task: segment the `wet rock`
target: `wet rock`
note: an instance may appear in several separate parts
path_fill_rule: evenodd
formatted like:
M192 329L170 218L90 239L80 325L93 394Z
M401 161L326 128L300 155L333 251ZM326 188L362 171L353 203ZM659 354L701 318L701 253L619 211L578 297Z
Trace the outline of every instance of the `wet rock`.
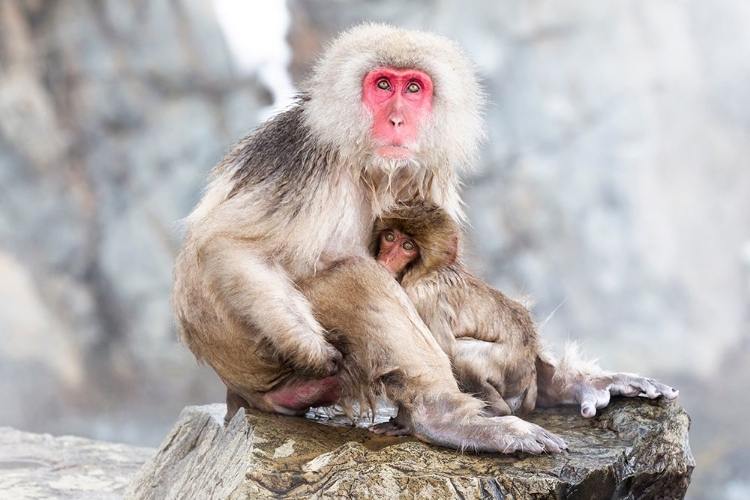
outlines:
M474 455L428 445L415 439L377 436L360 427L318 424L307 419L264 414L251 410L237 415L226 427L223 423L224 405L187 407L154 458L136 475L125 498L151 499L172 498L433 498L531 498L535 499L684 498L695 463L688 444L689 417L676 402L618 399L591 421L580 418L577 408L557 408L537 411L528 419L566 438L570 449L566 454L541 456L488 454Z
M91 440L72 436L54 437L48 434L37 434L19 431L8 427L0 427L0 499L31 499L44 498L85 500L90 499L104 500L121 498L123 491L137 470L156 453L154 449Z

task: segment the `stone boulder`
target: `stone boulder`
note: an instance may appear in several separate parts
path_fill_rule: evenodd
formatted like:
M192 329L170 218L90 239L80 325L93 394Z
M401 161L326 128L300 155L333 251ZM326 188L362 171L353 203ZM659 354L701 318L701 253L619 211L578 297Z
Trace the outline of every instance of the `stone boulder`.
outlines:
M366 498L371 499L410 498L490 498L535 499L684 498L695 463L688 444L689 417L677 402L616 399L594 419L584 420L573 407L538 410L528 419L566 438L570 451L557 455L532 455L470 454L428 445L415 439L377 436L357 426L321 425L304 418L263 414L252 410L238 413L228 425L223 425L224 405L187 407L153 459L136 475L125 496L130 499Z
M9 427L0 427L0 498L5 499L110 500L119 499L134 474L155 453L156 449L104 442L70 436L57 437L47 434L38 434L20 431Z

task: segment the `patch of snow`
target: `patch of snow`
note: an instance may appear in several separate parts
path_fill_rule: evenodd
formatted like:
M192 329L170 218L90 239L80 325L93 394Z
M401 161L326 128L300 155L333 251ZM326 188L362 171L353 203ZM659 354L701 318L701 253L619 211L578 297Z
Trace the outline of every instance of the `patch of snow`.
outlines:
M238 71L249 75L256 74L272 93L274 102L270 107L262 111L260 118L264 120L289 106L292 102L297 90L292 83L288 70L291 59L291 50L286 39L290 23L290 14L285 0L254 1L250 2L238 0L214 0L214 9Z

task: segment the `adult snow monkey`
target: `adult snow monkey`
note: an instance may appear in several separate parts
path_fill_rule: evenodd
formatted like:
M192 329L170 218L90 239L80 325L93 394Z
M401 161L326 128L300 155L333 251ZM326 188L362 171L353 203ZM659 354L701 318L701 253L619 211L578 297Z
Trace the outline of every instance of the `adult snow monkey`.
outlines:
M455 44L441 36L366 23L342 33L322 56L297 103L239 142L214 169L212 181L195 210L186 218L187 230L175 267L172 300L181 338L200 361L210 364L227 386L228 419L242 406L284 414L302 414L310 407L350 401L370 401L381 393L400 405L400 423L423 441L454 448L487 451L558 452L566 446L563 440L540 427L512 416L482 417L483 402L459 391L448 359L414 309L402 288L368 253L367 245L375 218L401 201L422 201L438 205L456 219L463 219L456 172L474 162L483 133L480 112L483 96L472 66ZM614 389L583 373L565 386L574 388L581 404L601 404ZM639 377L640 391L650 393L660 388ZM556 395L561 402L571 397L569 390Z

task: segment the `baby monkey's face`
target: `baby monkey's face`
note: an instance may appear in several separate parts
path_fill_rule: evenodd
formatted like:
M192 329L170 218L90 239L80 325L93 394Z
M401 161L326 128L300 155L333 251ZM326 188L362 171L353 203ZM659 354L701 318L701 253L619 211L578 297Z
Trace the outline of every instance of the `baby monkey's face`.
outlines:
M408 235L394 229L385 229L380 236L380 249L377 258L378 262L396 277L400 275L409 263L413 261L419 254L419 249L415 241Z

